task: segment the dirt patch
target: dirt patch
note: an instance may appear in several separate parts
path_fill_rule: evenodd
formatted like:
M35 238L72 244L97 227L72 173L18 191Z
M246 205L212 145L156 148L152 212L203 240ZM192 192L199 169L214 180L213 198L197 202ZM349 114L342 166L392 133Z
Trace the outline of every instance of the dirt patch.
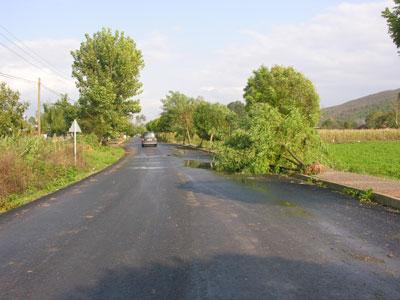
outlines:
M364 190L371 189L375 192L386 195L396 198L400 198L400 181L373 176L339 171L330 170L322 173L317 176L318 179L320 179L339 184L353 187L355 188Z

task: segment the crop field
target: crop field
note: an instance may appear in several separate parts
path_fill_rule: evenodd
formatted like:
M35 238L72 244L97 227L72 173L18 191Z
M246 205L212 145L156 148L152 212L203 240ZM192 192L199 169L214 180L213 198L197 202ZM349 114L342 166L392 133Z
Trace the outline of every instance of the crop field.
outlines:
M400 141L366 141L362 142L333 144L327 144L328 151L332 166L336 169L358 173L374 175L400 179Z
M344 143L353 142L376 141L400 141L400 129L360 129L362 130L354 129L345 129L341 130L337 129L320 129L318 131L322 140L328 143Z

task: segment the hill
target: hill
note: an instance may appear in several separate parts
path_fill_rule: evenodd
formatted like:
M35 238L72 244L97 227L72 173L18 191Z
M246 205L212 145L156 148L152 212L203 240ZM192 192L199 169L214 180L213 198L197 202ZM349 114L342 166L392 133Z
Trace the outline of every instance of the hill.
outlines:
M371 112L376 111L380 111L387 112L393 109L393 105L397 99L400 89L390 90L381 92L363 97L335 106L321 109L321 122L330 119L342 122L348 121L349 122L355 121L359 124L363 124L367 115Z

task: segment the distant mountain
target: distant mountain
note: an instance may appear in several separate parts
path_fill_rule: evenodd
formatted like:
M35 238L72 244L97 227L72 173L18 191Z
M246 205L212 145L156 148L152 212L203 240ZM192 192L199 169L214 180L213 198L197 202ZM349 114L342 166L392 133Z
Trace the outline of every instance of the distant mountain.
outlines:
M397 99L400 89L385 91L349 101L340 105L324 108L321 111L321 122L330 119L342 122L348 121L349 122L355 121L359 124L363 124L367 115L371 112L376 111L380 111L387 112L393 109L393 104Z

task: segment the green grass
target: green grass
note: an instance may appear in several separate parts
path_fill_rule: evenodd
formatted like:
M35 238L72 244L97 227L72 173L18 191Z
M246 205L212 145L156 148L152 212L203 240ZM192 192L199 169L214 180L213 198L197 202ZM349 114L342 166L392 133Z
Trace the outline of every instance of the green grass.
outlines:
M338 144L329 144L327 145L332 164L335 169L352 172L400 179L400 141L371 141L369 142L350 143Z
M99 146L97 143L91 143L90 138L80 138L78 152L80 155L76 167L73 162L72 147L71 142L57 141L37 141L37 138L21 138L12 139L0 141L0 154L7 155L12 163L8 164L6 160L0 160L0 170L3 172L0 175L0 182L4 183L0 190L0 213L32 201L40 197L76 182L110 165L115 162L124 155L124 150L120 147ZM31 144L32 140L39 145L38 147L26 146ZM19 155L19 153L28 153L24 155ZM29 153L24 150L29 148Z

